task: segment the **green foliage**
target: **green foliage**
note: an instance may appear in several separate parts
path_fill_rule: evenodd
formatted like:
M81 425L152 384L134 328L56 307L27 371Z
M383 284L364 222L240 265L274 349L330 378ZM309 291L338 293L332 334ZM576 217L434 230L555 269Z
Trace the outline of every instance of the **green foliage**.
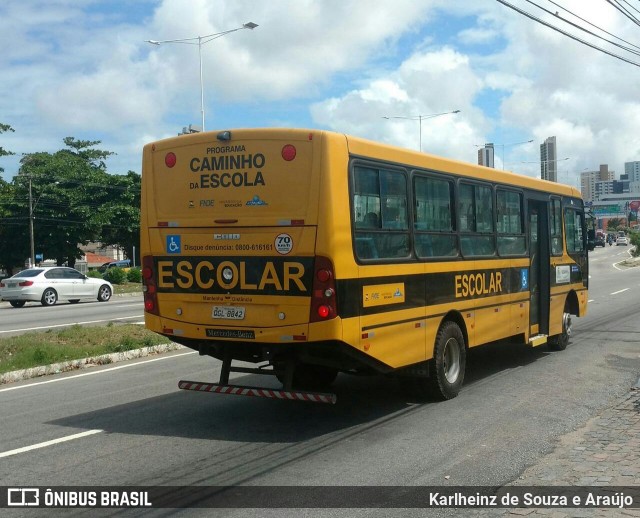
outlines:
M635 257L640 257L640 232L631 232L629 235L631 245L634 245L634 247L631 251L631 254Z
M152 332L139 325L128 324L124 325L118 325L99 327L85 327L77 325L66 329L41 333L29 333L13 337L0 338L0 373L91 357L161 344L170 343L168 339Z
M107 280L113 284L121 284L127 282L127 273L124 269L117 267L110 268L104 273L103 278Z
M0 134L8 131L13 132L15 131L11 126L6 124L0 123ZM1 145L0 148L0 157L5 156L13 155L16 154L8 150L5 150ZM0 167L0 173L4 172L4 168Z
M142 281L142 277L141 270L139 267L135 267L128 270L127 275L127 281L130 282L137 283L141 283Z
M25 154L21 160L20 171L9 184L0 180L0 242L11 243L11 246L0 246L0 267L12 271L14 267L23 265L30 252L29 222L31 201L33 212L35 253L43 253L45 258L55 260L57 264L67 264L72 267L83 254L80 246L92 241L123 247L130 257L139 246L140 228L140 194L141 176L130 170L126 175L111 175L106 172L105 160L114 153L92 148L101 141L78 140L68 136L63 140L67 147L54 153L40 152ZM11 131L10 127L0 124L0 132Z
M615 231L622 227L620 218L612 218L608 220L607 225L607 230L611 231Z
M94 278L103 278L103 274L100 272L96 270L89 270L86 275L89 277Z

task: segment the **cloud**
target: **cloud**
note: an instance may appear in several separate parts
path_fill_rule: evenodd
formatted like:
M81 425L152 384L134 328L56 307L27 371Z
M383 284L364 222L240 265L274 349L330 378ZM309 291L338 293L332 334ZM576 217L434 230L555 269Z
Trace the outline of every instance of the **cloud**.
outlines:
M0 98L1 122L12 124L17 133L2 135L3 147L19 153L60 149L64 136L103 140L102 147L119 153L108 164L118 171L139 170L141 141L175 134L186 124L198 122L200 111L198 48L194 45L174 44L151 46L145 40L177 39L221 32L250 21L260 24L254 31L240 30L206 43L202 48L205 109L211 126L317 125L411 148L419 148L419 120L387 119L383 116L414 117L459 109L461 113L422 120L424 149L474 163L478 144L491 141L504 146L505 162L512 164L538 160L538 143L555 134L561 153L571 157L573 172L608 162L612 169L622 170L624 161L640 159L640 103L636 93L640 69L590 49L528 19L495 2L432 0L398 0L392 3L351 0L274 0L269 2L209 0L174 0L112 3L93 0L81 3L70 0L34 0L0 4L0 88L8 94ZM608 4L573 0L562 5L632 43L638 28ZM539 174L535 164L520 168L528 174ZM534 137L534 146L509 146ZM16 173L4 157L1 165L11 174ZM528 3L514 0L522 8L533 9ZM540 14L557 24L557 17Z

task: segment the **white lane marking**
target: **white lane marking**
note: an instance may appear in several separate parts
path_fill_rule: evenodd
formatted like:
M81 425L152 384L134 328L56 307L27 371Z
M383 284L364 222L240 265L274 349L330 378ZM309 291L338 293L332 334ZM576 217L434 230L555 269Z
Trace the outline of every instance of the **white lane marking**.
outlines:
M33 331L41 329L51 329L59 327L67 327L75 325L84 325L91 324L114 321L115 320L127 320L135 318L140 318L140 315L134 315L134 316L105 319L99 320L79 322L71 322L64 324L60 324L45 326L33 327L18 329L13 329L4 331L0 331L0 334L4 333L19 332L24 332Z
M627 291L631 288L627 288L611 293L610 294L610 295L614 295L622 293Z
M0 452L0 458L7 457L18 454L42 448L65 442L73 440L103 432L104 430L95 429L71 435L48 441L16 449L3 452Z
M157 358L110 367L99 371L93 371L55 379L11 387L0 389L0 392L3 392L33 387L45 384L71 380L82 377L106 373L117 370L140 365L146 363L160 361L185 355L198 353L195 351L189 351L186 352L169 356Z
M590 299L589 298L588 303L594 302L595 299Z

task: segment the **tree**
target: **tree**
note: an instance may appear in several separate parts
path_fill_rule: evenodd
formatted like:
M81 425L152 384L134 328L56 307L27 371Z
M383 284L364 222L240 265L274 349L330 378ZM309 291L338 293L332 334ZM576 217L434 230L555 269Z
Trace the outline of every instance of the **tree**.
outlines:
M4 133L8 131L13 132L15 131L11 126L6 124L0 123L0 134ZM0 157L12 155L16 154L12 152L4 149L1 145L0 147ZM0 167L0 173L4 172L4 168Z
M0 184L0 217L5 225L0 226L0 237L12 246L0 247L0 263L9 269L13 266L22 265L30 253L29 221L30 217L29 188L32 194L31 200L34 228L34 240L36 251L48 259L55 259L58 264L67 264L73 267L83 253L79 246L92 241L102 241L105 234L108 243L118 244L127 247L128 255L134 243L139 241L140 176L130 171L127 176L107 174L105 161L113 152L92 148L100 141L80 141L68 136L64 141L68 148L53 153L41 152L27 154L22 158L19 172L10 184Z
M139 259L133 254L139 255L140 229L140 209L141 175L129 170L127 175L112 177L112 200L100 208L102 219L109 222L102 226L100 241L105 245L114 245L122 247L125 251L127 258L134 260L135 264L140 264Z
M608 220L607 225L607 230L611 231L615 231L616 230L621 226L621 222L619 218L612 218Z

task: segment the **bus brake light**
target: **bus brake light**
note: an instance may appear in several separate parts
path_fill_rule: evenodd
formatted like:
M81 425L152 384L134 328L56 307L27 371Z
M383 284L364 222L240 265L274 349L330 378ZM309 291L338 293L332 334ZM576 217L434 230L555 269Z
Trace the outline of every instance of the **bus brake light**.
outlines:
M331 311L331 307L324 305L320 305L322 306L319 306L317 311L318 315L321 319L326 319L329 315Z

